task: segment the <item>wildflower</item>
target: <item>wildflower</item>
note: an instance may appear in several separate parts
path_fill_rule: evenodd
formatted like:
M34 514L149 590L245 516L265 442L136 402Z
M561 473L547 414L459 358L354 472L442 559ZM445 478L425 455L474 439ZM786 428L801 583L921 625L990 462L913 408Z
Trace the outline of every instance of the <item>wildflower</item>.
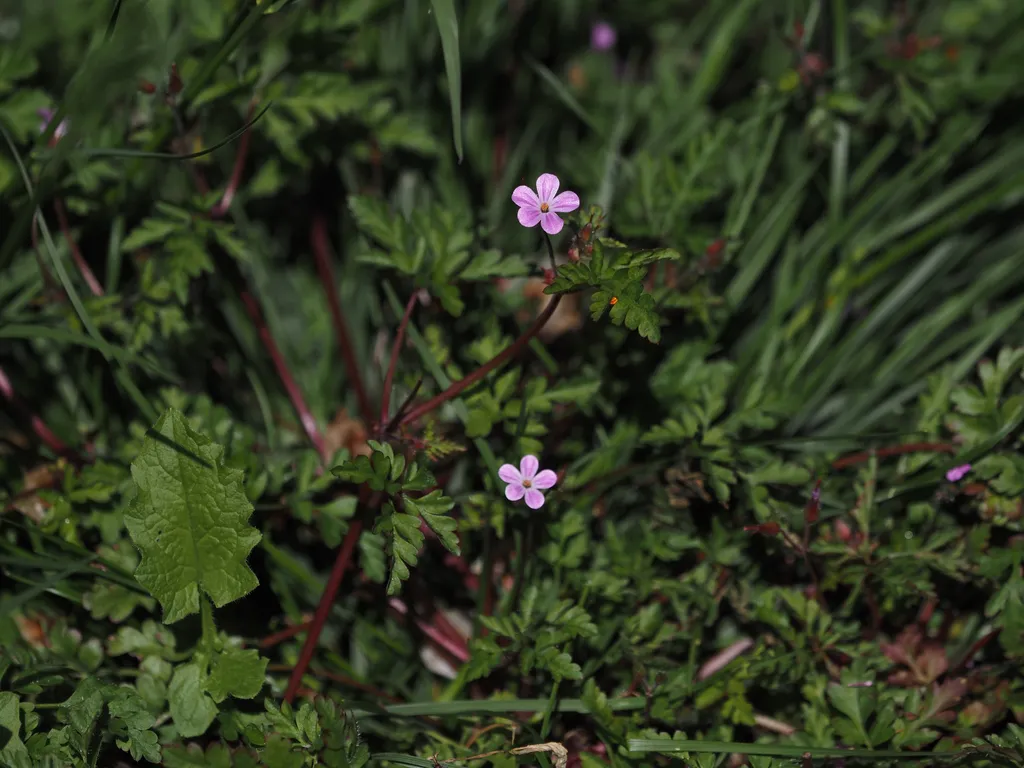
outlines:
M540 223L543 230L550 235L557 235L563 229L563 220L556 214L574 211L581 205L577 193L567 191L557 194L560 182L557 176L545 173L537 178L537 193L525 185L517 187L512 194L512 199L519 207L518 220L525 227L531 228Z
M511 501L517 501L525 497L527 506L533 509L538 509L546 502L542 490L552 488L557 480L557 475L551 470L546 469L538 472L539 464L537 457L530 455L525 455L521 460L519 469L510 464L505 464L500 467L498 474L501 480L508 484L505 490L506 498Z
M955 483L962 479L971 469L971 464L965 464L949 469L946 474L946 479L950 482Z
M606 22L601 21L593 24L591 35L591 48L596 51L605 51L614 47L617 40L617 33L614 27Z
M40 108L36 112L42 120L39 126L38 130L40 134L45 133L54 116L54 111L47 108ZM62 120L56 128L53 137L53 141L55 142L64 136L67 131L67 120Z

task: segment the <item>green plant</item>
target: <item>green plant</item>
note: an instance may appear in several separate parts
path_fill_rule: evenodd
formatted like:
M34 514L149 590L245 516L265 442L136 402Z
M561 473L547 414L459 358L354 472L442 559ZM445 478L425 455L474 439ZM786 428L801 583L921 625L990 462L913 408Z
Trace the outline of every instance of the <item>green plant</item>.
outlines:
M1020 224L1013 212L1024 187L1024 144L1011 115L1020 102L1024 10L1013 3L766 2L648 3L600 15L597 3L368 1L121 2L98 8L20 2L0 11L0 217L0 570L0 766L339 766L538 762L558 768L663 764L674 756L711 768L746 753L753 768L819 760L1024 763L1022 753L1024 347ZM613 44L586 46L598 21L617 32Z

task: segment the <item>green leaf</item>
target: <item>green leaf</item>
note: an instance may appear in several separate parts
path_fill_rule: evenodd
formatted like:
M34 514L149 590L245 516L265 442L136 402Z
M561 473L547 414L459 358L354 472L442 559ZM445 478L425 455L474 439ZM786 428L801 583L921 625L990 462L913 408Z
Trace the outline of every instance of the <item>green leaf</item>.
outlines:
M19 699L13 692L0 692L0 763L11 768L28 768L32 765L27 749L20 736L22 727L20 718Z
M442 48L448 80L449 98L452 118L454 147L460 164L463 157L462 122L461 109L461 76L459 42L459 28L453 0L430 0L440 34Z
M61 704L60 709L62 716L78 734L83 735L89 734L103 710L105 683L94 677L86 677L79 683L71 697Z
M184 224L180 221L176 221L163 218L147 218L127 236L120 246L126 251L132 251L165 240L169 235L182 229Z
M499 251L495 249L488 249L475 255L458 274L458 278L462 280L483 280L498 277L512 277L525 275L527 271L527 265L520 256L505 256Z
M144 759L153 763L159 763L161 759L161 751L157 734L152 730L156 722L155 717L148 711L146 702L136 690L122 686L115 689L109 703L109 710L111 718L109 729L115 736L116 746L126 751L136 760Z
M403 246L396 227L396 217L386 202L378 198L360 195L351 195L348 199L349 208L359 228L367 233L381 244L393 250L399 250Z
M456 534L459 523L446 514L454 507L454 502L451 498L444 496L442 490L436 490L424 496L416 498L403 494L404 503L407 510L420 516L438 537L447 550L456 555L460 554L459 540Z
M203 735L217 716L218 709L212 698L205 692L202 682L202 671L198 663L193 662L176 668L168 688L168 699L171 716L181 736L187 738Z
M169 408L147 435L140 452L130 468L138 492L125 513L125 524L132 539L143 555L134 576L162 604L165 622L172 623L199 610L200 588L219 607L250 593L259 583L245 560L262 535L248 523L253 507L245 496L242 470L229 468L221 464L223 449L190 428L181 412Z
M621 287L605 287L595 292L592 298L590 310L594 320L599 319L610 307L610 318L615 325L623 325L632 330L637 330L641 336L656 344L660 339L660 321L655 309L653 296L645 292L641 280L631 280Z
M214 660L212 670L206 682L206 690L212 697L215 702L219 703L229 696L245 699L252 699L258 694L264 683L267 664L269 660L261 657L256 649L244 650L233 648L217 655Z

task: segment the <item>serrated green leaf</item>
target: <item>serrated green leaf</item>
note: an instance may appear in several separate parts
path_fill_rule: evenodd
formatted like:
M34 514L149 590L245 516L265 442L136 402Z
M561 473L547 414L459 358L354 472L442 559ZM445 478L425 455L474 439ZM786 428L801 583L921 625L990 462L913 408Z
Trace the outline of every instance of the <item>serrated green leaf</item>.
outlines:
M243 471L222 465L223 449L190 428L181 412L169 408L147 435L140 452L130 468L137 492L125 514L125 524L132 539L143 555L135 577L162 605L165 622L172 623L199 610L200 589L219 607L245 596L259 584L245 560L262 535L248 523L253 507L244 494Z
M385 201L378 198L360 195L351 195L348 199L348 204L358 226L381 244L391 249L398 250L403 246L396 225L396 217Z
M155 243L164 241L170 235L182 229L184 223L164 218L147 218L126 237L120 246L126 251L132 251Z
M460 554L459 540L456 534L458 523L446 514L454 507L454 502L451 498L444 496L442 490L437 490L416 499L408 495L402 495L407 510L421 517L439 538L445 548L456 555Z

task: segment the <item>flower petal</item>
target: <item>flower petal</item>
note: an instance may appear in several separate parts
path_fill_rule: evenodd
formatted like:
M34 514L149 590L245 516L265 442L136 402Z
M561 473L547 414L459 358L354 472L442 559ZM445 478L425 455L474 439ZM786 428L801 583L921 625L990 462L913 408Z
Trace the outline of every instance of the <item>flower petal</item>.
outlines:
M540 491L530 487L525 493L526 503L529 508L536 510L543 506L545 499L544 495Z
M540 214L540 220L542 229L549 235L556 235L563 229L563 221L558 215L552 212Z
M573 211L580 207L580 200L577 194L571 191L565 191L553 198L550 203L550 210L560 213L565 213Z
M537 192L540 202L550 202L554 197L558 191L560 183L558 177L552 174L546 173L538 177L537 182Z
M536 193L530 188L522 184L513 191L511 198L516 204L522 208L526 207L539 208L540 201Z
M522 477L518 469L513 465L506 463L499 468L498 475L501 480L507 483L515 483L520 481Z
M536 474L532 481L533 487L542 490L551 488L557 483L557 476L555 472L549 469L545 469Z
M521 460L520 467L520 471L523 479L532 481L539 468L539 462L536 456L527 454Z
M522 499L526 491L522 484L518 483L511 483L506 487L505 492L506 498L510 501L517 501Z
M528 228L536 226L541 220L542 215L538 208L521 207L518 212L518 219L521 225Z

